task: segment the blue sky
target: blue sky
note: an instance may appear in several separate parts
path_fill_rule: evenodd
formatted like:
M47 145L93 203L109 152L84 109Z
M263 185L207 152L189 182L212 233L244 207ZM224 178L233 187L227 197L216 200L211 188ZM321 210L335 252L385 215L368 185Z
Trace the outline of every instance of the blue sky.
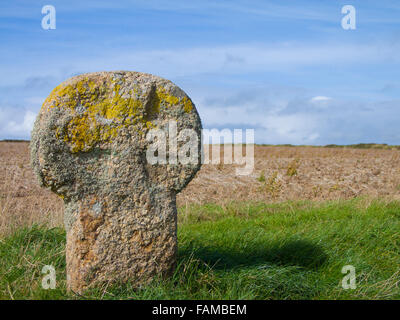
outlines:
M152 73L172 80L189 94L196 105L205 128L254 128L256 143L283 143L320 145L333 143L342 144L369 142L400 144L400 1L354 1L317 0L243 1L174 0L164 1L51 1L16 0L0 2L0 139L12 138L29 139L33 122L43 101L53 88L66 79L80 73L107 70L131 70ZM356 8L356 30L344 30L341 26L341 7L348 3ZM56 8L56 30L42 30L42 7L49 4Z

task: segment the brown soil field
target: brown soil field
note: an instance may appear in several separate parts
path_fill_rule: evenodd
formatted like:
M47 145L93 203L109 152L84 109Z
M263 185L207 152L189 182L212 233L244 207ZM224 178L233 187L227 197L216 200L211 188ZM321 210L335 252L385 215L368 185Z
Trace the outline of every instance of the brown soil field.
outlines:
M234 201L252 201L279 202L291 200L326 200L347 199L365 195L368 199L381 198L400 199L400 150L307 147L255 146L255 168L250 176L236 176L235 171L236 165L204 165L195 178L177 198L178 206L180 207L196 204L212 203L223 204ZM39 187L30 167L29 150L29 142L0 142L0 234L10 233L16 226L46 223L50 226L62 226L63 205L62 200L48 190Z

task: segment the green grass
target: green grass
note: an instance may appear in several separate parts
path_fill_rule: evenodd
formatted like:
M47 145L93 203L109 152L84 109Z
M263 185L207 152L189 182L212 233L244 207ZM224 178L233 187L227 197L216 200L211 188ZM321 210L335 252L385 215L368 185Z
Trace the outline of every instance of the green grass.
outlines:
M156 279L146 287L135 289L128 284L99 288L79 297L67 294L65 287L65 233L61 228L48 229L38 226L20 229L11 236L0 239L0 299L74 299L78 298L99 299L299 299L400 299L400 202L375 201L366 206L366 199L355 199L350 201L317 203L303 202L277 204L247 203L231 204L223 207L215 205L194 206L181 208L179 215L179 250L178 267L171 280ZM57 270L57 287L54 291L41 289L42 266L52 264ZM343 275L340 271L344 265L354 265L357 277L357 289L344 290L341 285Z

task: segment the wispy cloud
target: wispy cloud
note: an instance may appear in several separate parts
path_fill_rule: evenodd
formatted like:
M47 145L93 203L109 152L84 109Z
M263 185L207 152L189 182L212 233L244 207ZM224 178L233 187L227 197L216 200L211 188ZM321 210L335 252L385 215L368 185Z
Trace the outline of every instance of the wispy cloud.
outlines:
M194 99L205 127L256 128L256 142L309 144L348 143L367 141L399 143L398 124L400 95L398 73L400 66L399 8L395 1L381 1L378 5L371 0L353 1L357 11L357 30L344 31L340 25L342 1L332 2L283 0L279 2L248 0L216 1L127 1L52 1L57 10L57 29L49 32L40 29L41 7L35 2L23 0L16 2L1 2L0 7L0 36L2 40L0 53L0 138L29 138L34 116L39 110L43 100L57 84L74 74L105 70L133 70L156 74L172 80L184 89Z
M329 67L333 64L337 67L343 68L356 63L358 67L379 63L387 63L396 64L400 63L400 57L398 53L400 46L392 46L384 47L372 44L328 44L278 43L274 45L267 45L258 43L223 46L146 50L127 49L129 50L107 49L93 57L74 55L68 53L60 53L55 61L50 55L45 68L38 65L33 67L30 60L17 65L2 66L11 77L8 81L15 79L22 81L36 83L40 81L46 84L63 75L102 70L114 70L127 69L158 74L171 78L183 76L203 74L246 74L272 71L293 72L305 67L317 68L323 66ZM16 69L21 69L25 68L30 70L31 76L26 80L23 73L11 72ZM53 70L54 76L43 77L43 71L47 73L47 70Z
M316 96L312 98L311 97L311 102L315 102L328 101L332 99L332 98L324 96Z

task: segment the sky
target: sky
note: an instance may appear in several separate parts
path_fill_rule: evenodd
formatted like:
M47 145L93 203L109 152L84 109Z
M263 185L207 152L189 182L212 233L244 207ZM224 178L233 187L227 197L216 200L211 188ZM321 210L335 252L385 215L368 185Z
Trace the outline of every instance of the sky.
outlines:
M396 0L371 1L301 0L260 1L250 0L201 0L135 1L15 0L0 2L0 139L29 139L34 120L44 100L57 85L72 76L87 72L121 70L128 70L150 73L172 80L190 96L198 109L204 129L255 129L255 143L324 145L329 144L379 143L400 144L400 2ZM353 5L356 11L356 29L346 30L341 26L343 5ZM51 4L56 10L56 29L42 29L42 8Z

